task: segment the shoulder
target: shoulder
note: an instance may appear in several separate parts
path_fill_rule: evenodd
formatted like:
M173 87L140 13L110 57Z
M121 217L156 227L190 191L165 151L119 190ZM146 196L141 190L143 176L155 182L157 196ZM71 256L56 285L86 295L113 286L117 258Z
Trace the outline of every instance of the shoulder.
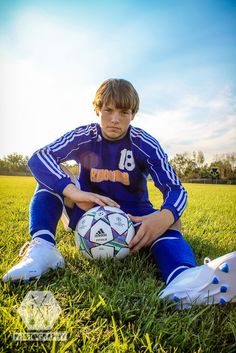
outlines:
M152 143L154 143L158 144L158 142L154 137L144 130L140 128L132 126L131 125L130 135L131 133L131 138L138 141L145 143L149 143L147 142L152 141Z
M84 143L87 143L97 138L98 134L98 129L97 124L94 123L86 125L80 126L68 132L62 136L52 143L47 146L48 147L54 152L55 152L62 149L63 148L71 148L71 146L76 146L80 145Z
M80 126L76 128L67 134L67 138L71 139L75 139L80 141L87 141L92 140L97 138L99 133L98 126L98 124L94 123L93 123L85 125L81 126Z
M98 134L98 124L94 123L91 123L89 124L77 127L78 128L74 129L74 133L82 134L86 135L97 136Z
M166 155L157 139L144 130L143 129L132 126L131 125L130 134L130 138L132 142L132 143L140 152L145 154L148 156L153 156L153 154L160 158L164 158L167 156Z

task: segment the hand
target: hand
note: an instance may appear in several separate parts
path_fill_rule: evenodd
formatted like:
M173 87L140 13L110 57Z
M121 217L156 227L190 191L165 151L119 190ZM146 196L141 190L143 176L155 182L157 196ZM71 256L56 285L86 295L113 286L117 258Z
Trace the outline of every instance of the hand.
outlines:
M109 205L107 206L116 207L121 207L117 203L108 197L104 196L94 193L90 192L86 192L79 189L73 184L68 184L63 191L63 195L73 201L80 208L85 211L89 210L90 209L96 204L102 206Z
M148 215L139 217L129 215L130 219L134 222L142 222L136 234L130 243L129 246L131 250L131 253L136 253L143 247L150 246L152 243L166 232L174 222L174 217L171 211L164 209L158 213Z

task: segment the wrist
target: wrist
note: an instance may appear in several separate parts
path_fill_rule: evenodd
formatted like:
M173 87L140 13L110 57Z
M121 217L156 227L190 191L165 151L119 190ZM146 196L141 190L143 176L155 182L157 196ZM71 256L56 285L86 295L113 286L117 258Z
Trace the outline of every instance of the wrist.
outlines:
M168 209L162 209L160 212L161 217L162 215L163 220L165 223L168 229L175 221L175 219L173 213Z
M77 194L78 194L79 190L73 183L71 183L69 184L64 188L62 193L63 195L64 196L71 199L72 201Z

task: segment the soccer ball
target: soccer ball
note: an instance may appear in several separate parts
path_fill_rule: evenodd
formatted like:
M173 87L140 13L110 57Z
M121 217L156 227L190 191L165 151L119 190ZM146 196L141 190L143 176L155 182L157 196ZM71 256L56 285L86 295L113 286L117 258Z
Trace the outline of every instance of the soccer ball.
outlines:
M128 246L135 233L133 223L125 212L118 208L107 206L102 207L98 206L87 211L81 218L76 226L75 237L76 244L84 255L89 259L108 258L116 258L120 259L125 257L131 252Z

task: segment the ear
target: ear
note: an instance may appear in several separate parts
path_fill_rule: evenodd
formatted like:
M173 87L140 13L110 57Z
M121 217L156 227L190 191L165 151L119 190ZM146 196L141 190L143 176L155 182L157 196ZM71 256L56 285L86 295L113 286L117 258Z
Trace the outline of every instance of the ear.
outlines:
M131 120L132 122L133 118L134 120L135 114L133 114Z

